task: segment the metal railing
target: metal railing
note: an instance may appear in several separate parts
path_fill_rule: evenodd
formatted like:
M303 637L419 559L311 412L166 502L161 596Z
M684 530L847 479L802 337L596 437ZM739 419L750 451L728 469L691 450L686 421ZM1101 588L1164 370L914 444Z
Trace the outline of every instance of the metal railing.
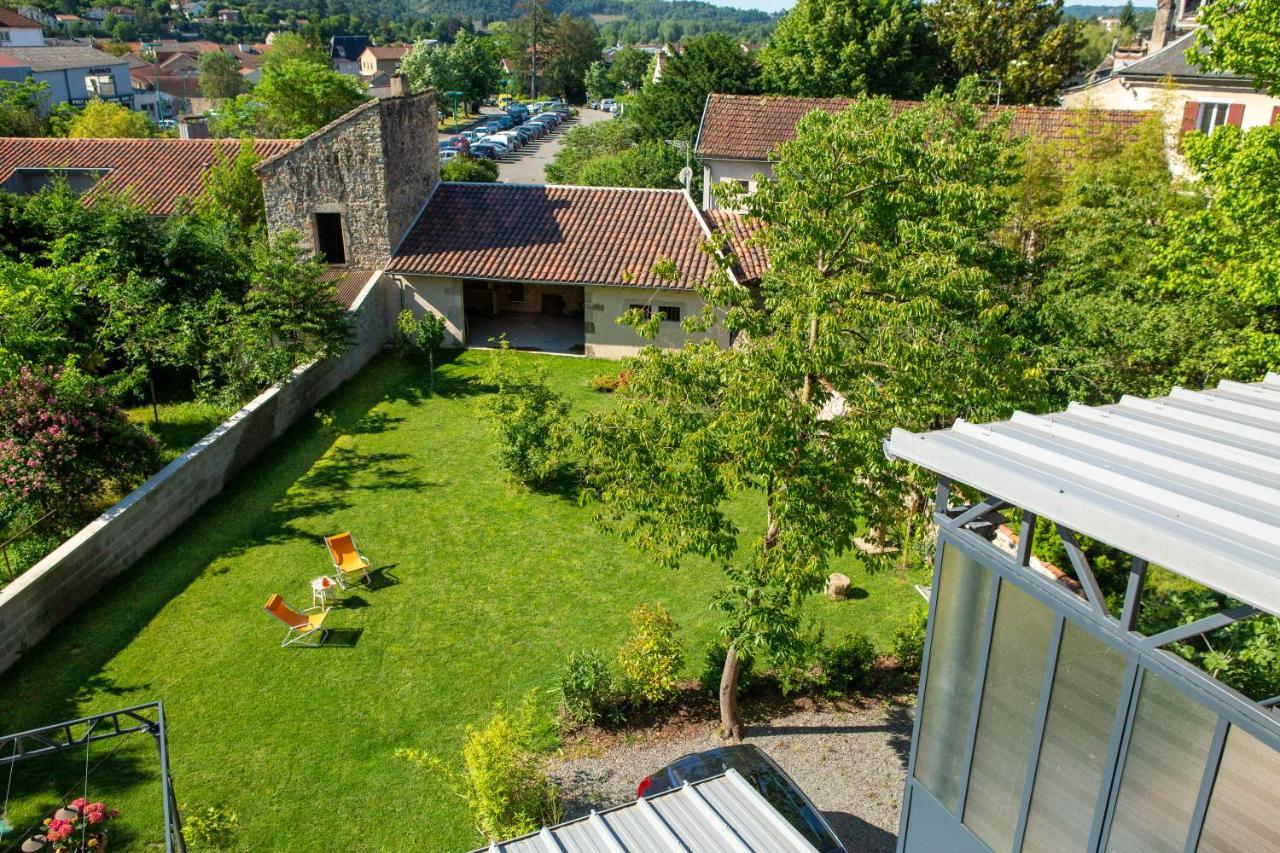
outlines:
M14 535L0 543L0 556L2 556L5 569L5 583L10 582L17 576L13 569L12 561L9 552L9 547L18 541L54 515L54 511L50 510Z

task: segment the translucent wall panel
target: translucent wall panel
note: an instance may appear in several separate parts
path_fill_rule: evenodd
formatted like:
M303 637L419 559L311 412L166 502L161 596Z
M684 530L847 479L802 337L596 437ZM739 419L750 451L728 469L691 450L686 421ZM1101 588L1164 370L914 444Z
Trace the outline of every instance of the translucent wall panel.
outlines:
M1051 632L1056 618L1049 609L1009 583L1002 583L1000 591L979 716L972 767L962 822L994 850L1011 849L1024 786L1031 740L1041 696Z
M1241 729L1233 727L1229 732L1204 823L1198 850L1210 853L1273 851L1280 850L1280 753Z
M1126 664L1124 656L1070 621L1065 626L1054 677L1022 851L1026 853L1053 853L1064 850L1082 850L1087 846Z
M945 545L940 570L938 597L933 615L932 634L916 751L914 775L945 807L954 812L956 808L982 640L985 614L993 583L991 573L954 546Z
M1138 705L1123 769L1113 822L1106 849L1120 853L1175 853L1183 850L1217 718L1211 711L1149 672L1142 675Z

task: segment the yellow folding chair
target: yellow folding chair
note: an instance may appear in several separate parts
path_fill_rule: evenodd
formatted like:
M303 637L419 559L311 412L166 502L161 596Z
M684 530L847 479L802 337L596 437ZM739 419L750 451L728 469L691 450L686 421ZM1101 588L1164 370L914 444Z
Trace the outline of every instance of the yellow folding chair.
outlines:
M265 610L287 626L287 632L281 647L297 642L310 646L318 646L322 644L328 632L322 627L329 610L315 607L302 611L297 611L285 603L279 594L272 594L264 606ZM304 638L315 638L307 641L303 642Z
M370 579L369 570L371 563L358 549L351 532L345 532L334 536L326 537L325 542L335 570L335 579L343 589L347 589L347 582L361 575L367 583Z

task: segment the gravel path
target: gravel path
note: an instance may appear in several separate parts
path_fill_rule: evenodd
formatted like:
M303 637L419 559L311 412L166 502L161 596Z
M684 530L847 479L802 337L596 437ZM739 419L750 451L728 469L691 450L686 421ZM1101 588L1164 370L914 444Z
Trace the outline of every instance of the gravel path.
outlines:
M895 702L862 707L841 705L783 712L767 722L748 726L745 740L762 748L784 769L817 806L850 851L892 851L895 844L911 730L911 707ZM631 800L638 780L684 754L709 749L719 744L713 726L707 725L702 732L664 740L646 738L642 742L615 746L602 752L557 762L548 769L562 788L566 819Z

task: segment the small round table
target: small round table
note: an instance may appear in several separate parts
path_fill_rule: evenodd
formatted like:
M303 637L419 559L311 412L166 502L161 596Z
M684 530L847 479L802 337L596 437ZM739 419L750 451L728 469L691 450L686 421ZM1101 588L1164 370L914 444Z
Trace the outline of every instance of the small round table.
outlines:
M314 578L311 582L311 589L313 597L312 602L313 606L325 607L327 603L327 593L336 587L336 582L330 577L326 575Z

